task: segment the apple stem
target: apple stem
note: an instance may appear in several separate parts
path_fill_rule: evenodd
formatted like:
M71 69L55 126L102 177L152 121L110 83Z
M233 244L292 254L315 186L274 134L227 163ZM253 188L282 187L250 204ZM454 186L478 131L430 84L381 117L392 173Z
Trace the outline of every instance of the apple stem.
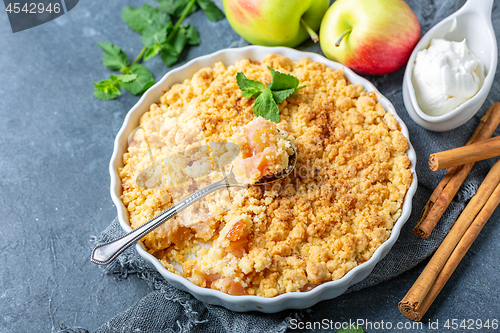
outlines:
M315 31L301 18L300 22L303 28L307 31L311 38L314 42L315 43L319 41L319 38Z
M335 44L336 47L339 47L342 40L345 36L347 34L351 32L352 30L353 29L349 29L345 31L340 37Z

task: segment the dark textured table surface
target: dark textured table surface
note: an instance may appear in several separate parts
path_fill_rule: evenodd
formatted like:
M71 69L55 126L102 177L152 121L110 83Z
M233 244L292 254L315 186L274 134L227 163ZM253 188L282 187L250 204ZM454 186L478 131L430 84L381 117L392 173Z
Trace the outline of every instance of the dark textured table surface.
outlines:
M102 66L101 50L95 42L108 41L122 47L131 59L139 52L141 45L138 35L121 20L120 11L127 4L140 7L142 0L112 1L82 0L73 10L55 20L32 29L12 34L5 11L0 14L0 254L0 332L57 332L62 324L72 327L78 326L93 330L146 295L150 290L146 283L135 275L120 279L103 274L101 269L89 261L93 238L106 228L117 214L110 197L108 167L114 140L126 114L139 98L126 93L114 101L104 102L94 98L92 82L106 78L110 72ZM500 320L500 286L498 257L500 253L499 226L500 215L497 211L483 230L425 317L422 329L407 329L414 332L431 332L428 323L439 321L441 333L454 330L442 327L447 320ZM413 324L399 313L397 305L425 266L421 265L393 279L367 289L338 297L329 320L344 321L361 319L376 324L391 322L394 328L398 322L408 325ZM179 65L193 58L224 48L237 46L239 39L225 20L215 23L209 23L200 11L188 18L200 32L202 43L183 55ZM168 70L158 57L146 63L158 81ZM306 44L299 48L321 52L317 45ZM402 331L406 330L367 329L371 332ZM403 74L401 69L393 78L400 80ZM459 328L460 332L477 331ZM384 86L377 86L380 91L384 94Z

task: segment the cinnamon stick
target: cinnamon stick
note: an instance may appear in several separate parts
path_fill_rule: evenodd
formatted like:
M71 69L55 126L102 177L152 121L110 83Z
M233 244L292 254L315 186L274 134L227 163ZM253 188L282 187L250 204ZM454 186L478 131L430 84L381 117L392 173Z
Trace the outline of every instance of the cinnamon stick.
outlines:
M419 237L424 238L428 237L447 208L475 163L469 163L464 165L448 170L444 178L436 188L427 202L419 219L414 229L415 234ZM492 105L481 119L479 124L474 133L467 143L468 145L473 143L482 141L490 138L493 133L500 123L500 103L498 102Z
M430 234L434 227L427 226L421 227L422 223L427 217L432 208L440 196L442 192L450 180L453 179L454 174L461 168L459 167L455 167L449 169L441 181L435 189L431 195L423 210L422 211L418 221L414 229L414 231L418 237L427 238ZM492 105L487 111L480 120L480 121L475 131L469 140L466 144L467 145L471 144L475 142L477 137L482 130L485 124L488 120L490 116L494 109Z
M411 320L419 321L429 308L479 233L500 202L500 161L498 160L490 171L478 190L456 222L454 226L449 233L416 281L398 306L401 313Z
M435 171L448 168L470 163L494 157L500 156L500 137L496 137L479 142L472 143L472 144L457 148L444 151L430 155L429 160L429 166L432 171Z

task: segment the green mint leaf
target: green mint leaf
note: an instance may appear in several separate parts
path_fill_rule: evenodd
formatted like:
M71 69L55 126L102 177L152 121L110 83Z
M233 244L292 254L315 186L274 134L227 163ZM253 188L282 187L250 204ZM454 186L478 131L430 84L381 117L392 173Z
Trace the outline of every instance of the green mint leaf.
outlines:
M176 52L180 55L184 49L184 48L188 41L188 38L186 34L186 27L182 25L179 29L172 42L172 44Z
M116 97L121 94L108 93L95 89L93 95L95 97L101 100L111 100L116 98Z
M272 83L268 86L270 89L275 91L288 89L293 88L297 88L299 83L298 79L292 75L287 74L276 71L272 68L268 66L268 67L272 74Z
M154 57L161 51L162 47L162 46L157 44L150 47L145 51L144 56L144 61L146 61Z
M124 67L129 66L129 61L126 55L122 50L122 49L108 42L98 42L97 44L100 46L103 52L103 65L108 68L112 70L120 70Z
M161 52L162 52L161 56L162 60L166 66L170 67L174 65L178 60L180 55L171 44L163 44L162 47Z
M142 34L147 28L153 25L164 26L171 22L171 18L168 14L164 12L160 12L154 7L148 4L144 4L143 6L138 8L127 6L122 10L122 19L133 29L138 32Z
M121 75L110 75L110 78L114 81L116 81L120 83L129 83L137 79L137 74L123 74Z
M293 76L276 71L270 67L269 68L272 74L273 81L266 88L263 83L248 79L243 72L238 72L236 76L237 83L244 97L247 98L256 97L254 104L253 111L256 116L261 116L276 123L279 122L279 109L278 104L305 86L298 87L299 80Z
M180 56L186 45L191 42L193 43L197 41L198 36L195 29L190 26L180 26L171 44L167 43L162 44L162 59L165 65L169 67L173 66L178 60Z
M145 30L142 36L141 35L141 40L144 46L149 47L150 47L157 44L162 44L166 42L167 36L167 28L166 26L158 29L154 26L151 26Z
M259 96L255 100L253 111L256 116L260 116L268 120L272 121L276 123L279 122L279 110L278 106L275 101L272 93L270 88L265 88Z
M105 79L98 82L93 82L94 85L97 90L102 91L108 93L116 93L120 91L119 87L115 81L109 79Z
M108 79L97 82L93 82L95 88L94 91L94 97L95 97L102 100L111 100L115 98L119 95L121 94L120 87L114 82L111 80Z
M225 16L223 12L210 0L197 0L197 4L202 8L206 15L209 20L215 22L220 20L224 18Z
M184 28L184 33L188 40L187 41L189 45L196 45L200 44L201 41L198 33L194 27L190 25L189 25L181 27L182 28Z
M159 2L158 9L176 17L180 17L185 8L189 5L190 0L156 0ZM187 14L189 15L196 11L198 8L195 4L191 9L189 13Z
M153 76L149 70L144 66L140 64L135 64L130 67L130 74L134 74L138 76L135 80L128 83L121 83L121 86L125 88L129 92L134 95L140 94L146 90L150 87L155 84L155 80Z
M349 326L349 328L344 328L337 331L337 333L366 333L366 332L363 328L354 326Z
M236 76L238 86L242 92L242 93L245 98L249 98L254 97L258 95L265 89L265 85L262 83L257 81L251 80L246 77L243 72L238 72Z
M170 15L164 12L158 11L158 16L157 16L155 25L159 27L167 26L171 25L173 28L173 23L171 19Z
M273 96L276 103L278 104L280 103L294 93L298 91L296 88L289 88L291 89L287 89L278 91L273 91Z

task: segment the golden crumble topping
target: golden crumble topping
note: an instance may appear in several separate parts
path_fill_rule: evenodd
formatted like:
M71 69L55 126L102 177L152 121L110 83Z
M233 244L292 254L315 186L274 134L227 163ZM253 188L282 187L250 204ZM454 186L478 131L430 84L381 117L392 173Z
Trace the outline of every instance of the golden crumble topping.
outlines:
M279 104L280 120L276 127L294 136L298 162L293 172L281 182L264 187L230 188L217 191L179 214L143 238L148 251L156 256L168 270L181 275L197 285L235 295L255 295L271 297L288 292L307 291L324 282L339 279L353 268L369 259L377 248L389 237L394 224L400 216L405 195L412 181L409 159L406 154L408 142L402 134L395 118L378 103L375 94L367 93L361 85L349 84L342 72L305 58L296 63L280 55L271 55L259 62L244 60L228 67L218 62L211 68L202 68L192 78L173 86L141 117L140 126L130 138L128 151L123 156L124 167L119 169L123 191L121 198L128 210L131 227L136 228L197 189L223 177L213 158L214 154L220 157L219 164L227 165L234 156L234 148L226 144L239 126L244 126L256 118L252 110L254 99L244 99L236 82L236 73L242 71L248 78L269 84L272 76L266 66L296 76L304 88Z

